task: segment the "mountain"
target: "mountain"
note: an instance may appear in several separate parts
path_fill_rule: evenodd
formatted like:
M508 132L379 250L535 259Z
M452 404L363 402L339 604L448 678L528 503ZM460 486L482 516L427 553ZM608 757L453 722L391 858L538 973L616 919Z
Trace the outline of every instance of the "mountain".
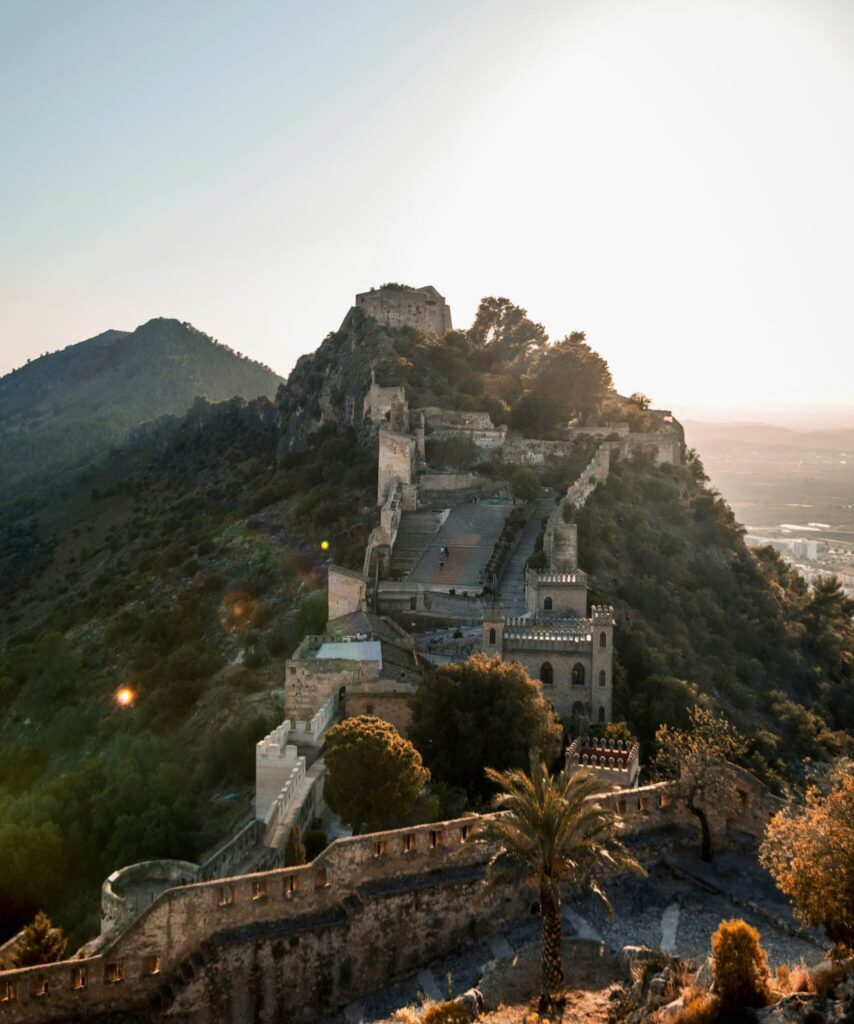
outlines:
M818 450L854 450L854 428L847 428L828 430L798 430L757 422L737 422L713 423L689 420L684 420L687 442L702 452L712 447L756 445L795 449Z
M139 425L57 491L46 489L13 506L0 504L0 862L0 938L43 906L81 942L98 929L98 885L115 867L161 856L198 861L251 811L254 743L282 719L282 666L303 636L325 628L325 561L360 569L369 535L376 522L377 442L361 416L372 364L379 383L404 385L411 404L490 412L494 419L525 430L533 394L549 419L557 388L578 403L599 389L586 421L612 422L628 411L643 429L659 414L629 406L612 391L607 365L577 336L551 346L517 306L486 299L472 328L436 338L406 327L384 327L357 310L298 365L274 398L187 401L188 412ZM837 753L853 724L850 609L830 592L814 594L772 554L748 551L726 503L711 491L697 459L674 468L641 458L613 467L608 484L597 488L578 520L582 565L591 572L595 600L618 608L615 711L649 747L658 723L683 724L687 706L699 699L726 709L751 739L750 766L772 782L785 778L800 756ZM591 457L585 448L576 458L536 469L541 481L560 493ZM90 367L136 334L92 339ZM112 697L121 685L133 688L137 703L121 709ZM194 338L198 333L169 321L163 333ZM62 402L59 384L39 400ZM447 459L471 460L462 444Z
M84 464L123 439L131 428L166 415L183 415L199 395L215 403L237 396L250 399L260 396L273 397L282 380L268 368L242 356L191 326L173 319L156 318L129 332L112 330L37 359L0 378L0 490L6 494L49 480L55 482L56 475Z

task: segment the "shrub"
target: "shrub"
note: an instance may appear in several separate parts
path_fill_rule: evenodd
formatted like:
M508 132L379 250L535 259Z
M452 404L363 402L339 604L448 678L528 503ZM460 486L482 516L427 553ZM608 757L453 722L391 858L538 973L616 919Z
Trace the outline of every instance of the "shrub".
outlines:
M810 988L806 991L812 990L819 996L823 998L829 997L837 985L847 977L847 971L845 965L837 962L824 961L811 971L808 976Z
M814 990L809 968L803 960L792 968L785 964L777 966L775 979L777 988L783 995L802 992L806 993Z
M422 1017L422 1024L468 1024L470 1019L467 1011L461 1003L451 1000L447 1000L432 1005L427 1008Z
M714 974L716 991L723 1007L760 1006L767 1004L769 993L769 972L765 953L761 946L759 932L741 918L721 922L711 941Z

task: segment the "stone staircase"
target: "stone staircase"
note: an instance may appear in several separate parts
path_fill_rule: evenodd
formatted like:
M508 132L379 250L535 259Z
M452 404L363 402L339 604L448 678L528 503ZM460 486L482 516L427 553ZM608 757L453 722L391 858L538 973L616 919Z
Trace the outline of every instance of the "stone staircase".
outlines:
M553 494L544 494L538 501L534 513L525 526L515 550L506 565L499 584L499 599L503 602L505 615L509 617L522 615L526 612L525 591L525 564L533 551L542 526L542 521L550 515L555 506L556 500Z
M508 515L512 509L512 502L505 500L490 500L457 506L451 510L408 577L411 582L452 586L459 591L479 592L483 584L481 577ZM441 547L447 547L450 551L441 568Z
M447 510L434 510L430 511L403 512L392 554L389 576L393 579L404 580L408 577L447 517Z

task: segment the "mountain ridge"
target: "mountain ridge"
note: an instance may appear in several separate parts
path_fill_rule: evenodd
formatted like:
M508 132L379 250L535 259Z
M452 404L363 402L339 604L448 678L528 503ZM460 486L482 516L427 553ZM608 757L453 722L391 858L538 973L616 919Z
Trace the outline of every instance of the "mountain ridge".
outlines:
M283 379L261 364L239 354L185 322L159 316L129 332L112 329L32 361L0 378L0 476L5 490L37 485L88 463L125 437L130 429L165 415L184 415L198 396L217 403L237 396L248 400L261 396L273 399Z

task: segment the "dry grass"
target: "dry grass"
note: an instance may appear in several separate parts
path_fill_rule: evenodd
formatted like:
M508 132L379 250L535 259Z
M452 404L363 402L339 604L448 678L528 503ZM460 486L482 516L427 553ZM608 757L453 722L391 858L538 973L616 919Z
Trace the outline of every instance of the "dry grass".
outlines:
M790 967L783 963L776 968L774 989L781 996L797 993L808 993L815 992L810 969L802 959L797 965Z
M696 989L690 986L682 991L683 1006L677 1013L666 1018L670 1024L716 1024L719 1020L720 1008L718 998L704 989Z

